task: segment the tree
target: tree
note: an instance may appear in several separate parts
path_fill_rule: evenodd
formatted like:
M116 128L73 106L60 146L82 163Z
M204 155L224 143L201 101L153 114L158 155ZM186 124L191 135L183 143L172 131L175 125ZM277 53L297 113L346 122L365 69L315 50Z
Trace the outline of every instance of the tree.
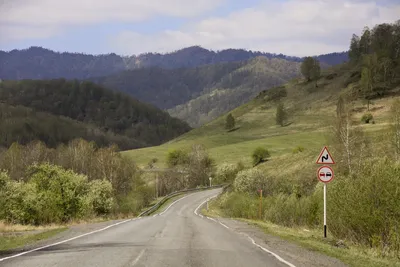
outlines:
M363 33L360 39L359 46L360 51L361 55L366 55L370 53L371 51L371 32L369 28L367 27L365 27L363 31Z
M255 166L266 160L270 157L270 154L268 150L262 147L257 147L253 152L252 154L253 164Z
M301 72L304 77L307 81L308 82L310 81L319 79L321 70L319 61L318 60L311 57L306 57L302 63L301 66ZM316 85L317 87L317 82Z
M375 83L378 63L377 62L377 56L375 53L371 55L364 55L364 61L362 70L361 75L361 81L362 95L364 99L365 99L367 103L367 108L369 112L369 110L370 102L373 95L373 88Z
M286 124L287 118L288 116L283 103L281 102L280 102L277 107L276 116L276 124L283 126Z
M321 73L321 71L320 62L318 60L314 59L313 66L311 70L311 80L315 81L315 86L318 87L318 86L317 82L320 77Z
M235 120L233 116L231 115L233 114L228 114L226 118L225 129L230 130L234 128L235 126Z
M301 72L304 77L307 81L307 82L311 80L311 71L313 67L314 63L314 59L311 57L305 57L301 65Z
M354 62L358 62L359 61L361 57L360 46L360 37L354 34L353 34L350 45L349 54L350 61Z

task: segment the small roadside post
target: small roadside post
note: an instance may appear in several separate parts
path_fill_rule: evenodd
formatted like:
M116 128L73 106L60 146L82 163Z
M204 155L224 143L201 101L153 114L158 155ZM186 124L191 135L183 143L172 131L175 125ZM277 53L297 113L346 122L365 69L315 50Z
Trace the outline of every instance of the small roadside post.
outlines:
M262 189L260 189L258 190L260 194L259 209L259 219L262 220Z
M323 195L324 199L324 238L328 237L327 236L327 207L326 209L327 203L327 183L331 182L332 181L334 177L334 173L332 168L328 166L321 166L317 171L317 176L320 182L324 183ZM336 164L335 163L327 147L325 146L322 150L316 162L317 164L330 165Z
M211 188L212 184L212 177L209 177L210 185L209 185Z

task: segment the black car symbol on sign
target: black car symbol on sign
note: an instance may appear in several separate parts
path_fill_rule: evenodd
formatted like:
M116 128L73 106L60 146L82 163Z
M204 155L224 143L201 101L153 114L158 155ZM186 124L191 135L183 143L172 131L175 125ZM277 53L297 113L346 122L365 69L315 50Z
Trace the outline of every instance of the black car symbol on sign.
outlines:
M331 172L327 172L326 175L326 177L332 177L332 173Z

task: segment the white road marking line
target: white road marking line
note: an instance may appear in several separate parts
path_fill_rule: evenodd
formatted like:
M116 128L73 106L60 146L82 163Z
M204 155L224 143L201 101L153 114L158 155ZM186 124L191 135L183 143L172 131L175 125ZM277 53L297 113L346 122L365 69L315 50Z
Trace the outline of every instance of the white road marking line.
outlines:
M176 203L190 196L191 195L187 195L187 196L180 198L172 203L167 207L167 209L160 213L159 214L159 215L163 215L164 213L168 211L168 209Z
M124 223L137 220L143 217L136 217L138 218L130 219L116 223L100 229L87 233L65 240L61 241L34 249L10 256L2 258L0 258L0 262L10 259L25 255L26 254L41 250L47 248L62 244L76 239L96 233L101 232L108 229ZM168 206L166 210L159 214L153 215L153 217L164 214L169 208L179 201L189 196L188 194L187 196L186 196L175 201L171 204Z
M273 252L260 245L255 242L255 240L248 235L247 234L239 233L246 236L250 240L252 244L275 257L276 259L290 267L296 267L296 266L289 262L285 260L281 257ZM195 209L194 214L203 218L205 217L206 218L210 220L218 223L224 227L232 231L234 230L232 229L223 223L213 218L199 214L198 215L198 211L200 208L202 206L208 201L213 198L217 197L219 194L215 196L214 196L209 199L204 201Z
M145 249L143 249L132 263L132 266L134 266L138 263L140 259L143 255L145 253Z
M61 241L51 244L37 248L27 251L14 255L8 257L0 258L0 262L4 261L8 259L14 258L30 253L61 244L80 238L86 236L96 233L104 231L108 229L127 222L134 221L141 218L142 217L138 217L134 219L130 219L122 221L94 231L77 236L66 240Z

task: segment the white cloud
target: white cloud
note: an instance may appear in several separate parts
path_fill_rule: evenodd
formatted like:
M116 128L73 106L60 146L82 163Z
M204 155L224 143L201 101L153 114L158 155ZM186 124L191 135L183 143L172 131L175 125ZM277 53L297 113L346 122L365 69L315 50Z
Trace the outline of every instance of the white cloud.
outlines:
M65 27L72 26L83 26L92 24L112 22L133 22L142 21L157 16L168 16L188 18L196 16L214 8L226 0L198 0L194 1L182 0L77 0L68 0L64 1L56 0L10 0L0 4L0 33L3 41L13 40L22 38L20 32L14 33L12 28L18 28L27 33L29 38L36 33L38 38L52 36L55 31L46 31L45 28L51 28L60 31ZM47 35L42 33L47 32Z
M135 54L149 51L166 52L192 45L200 45L207 48L217 49L230 48L244 48L300 56L342 51L348 49L351 33L360 33L363 27L367 25L371 27L378 23L393 22L399 18L400 10L400 3L390 6L378 6L375 1L315 0L291 0L284 2L280 2L269 0L264 0L259 6L242 10L232 13L225 17L217 17L209 18L187 26L179 30L171 30L149 35L127 32L122 32L115 36L110 36L110 45L122 54Z

